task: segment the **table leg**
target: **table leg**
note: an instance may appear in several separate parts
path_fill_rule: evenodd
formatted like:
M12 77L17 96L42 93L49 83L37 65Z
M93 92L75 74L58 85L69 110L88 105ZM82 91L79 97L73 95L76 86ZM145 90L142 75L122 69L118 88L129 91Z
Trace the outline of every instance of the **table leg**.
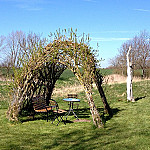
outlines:
M67 119L67 118L71 112L72 112L77 119L78 120L79 120L77 116L73 110L73 102L70 102L69 109L70 110L66 113L67 117L66 115L66 121Z

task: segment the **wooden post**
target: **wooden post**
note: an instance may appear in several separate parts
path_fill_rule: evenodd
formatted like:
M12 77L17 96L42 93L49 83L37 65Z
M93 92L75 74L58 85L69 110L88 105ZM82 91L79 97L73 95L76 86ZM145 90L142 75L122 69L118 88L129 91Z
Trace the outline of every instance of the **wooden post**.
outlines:
M133 97L132 86L132 63L130 59L130 55L131 47L130 45L128 52L127 53L127 101L131 101L134 102L135 101Z

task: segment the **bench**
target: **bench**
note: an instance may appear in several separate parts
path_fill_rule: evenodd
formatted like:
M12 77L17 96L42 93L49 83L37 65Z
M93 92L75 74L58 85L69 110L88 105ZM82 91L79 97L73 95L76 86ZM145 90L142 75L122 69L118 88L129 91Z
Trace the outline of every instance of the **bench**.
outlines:
M48 123L49 112L52 112L54 116L54 118L52 122L52 123L57 119L58 121L57 126L63 119L63 114L67 112L66 111L62 109L59 109L59 107L56 101L52 99L49 100L49 105L47 105L46 100L43 96L39 96L39 95L35 97L33 97L32 102L34 111L33 116L33 120L34 118L35 113L46 113L47 115L47 121ZM60 116L60 120L59 118Z
M53 112L54 108L56 108L57 110L58 104L56 103L57 102L51 99L49 101L49 106L48 106L44 97L42 96L38 96L40 95L37 96L32 98L33 109L34 111L33 116L33 120L34 118L35 113L46 113L47 115L47 121L48 123L48 118L49 116L48 117L49 112Z

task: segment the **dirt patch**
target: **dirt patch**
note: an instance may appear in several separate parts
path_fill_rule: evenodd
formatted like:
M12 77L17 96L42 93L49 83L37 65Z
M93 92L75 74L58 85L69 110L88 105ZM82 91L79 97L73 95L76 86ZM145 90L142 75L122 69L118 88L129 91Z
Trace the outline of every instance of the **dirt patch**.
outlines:
M91 122L91 120L84 119L81 119L77 120L72 121L74 122Z

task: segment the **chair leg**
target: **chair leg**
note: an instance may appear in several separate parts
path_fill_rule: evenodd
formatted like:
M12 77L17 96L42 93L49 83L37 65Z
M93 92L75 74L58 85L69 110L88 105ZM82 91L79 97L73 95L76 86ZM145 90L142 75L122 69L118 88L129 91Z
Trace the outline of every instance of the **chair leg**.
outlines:
M57 125L58 127L58 124L62 121L57 118L58 122Z
M47 113L47 123L48 121L48 111Z
M63 116L56 114L56 115L53 120L52 123L57 119L58 120L57 127L59 123L63 120L64 122L63 117ZM66 125L65 121L64 124ZM60 116L60 120L59 118Z
M58 125L61 121L64 121L65 126L66 124L67 123L63 120L63 116L58 116L61 118L57 120L60 122L57 123L57 127Z
M35 112L33 112L33 121L35 118L34 115L35 117Z
M56 118L58 118L58 116L56 114L52 122L53 123L54 122ZM57 119L57 120L58 120L59 119Z
M53 120L52 123L53 125L53 123L57 118L58 121L57 126L59 124L60 120L59 120L57 115L56 115Z
M63 120L64 122L65 126L66 125L66 121L62 118L65 116L60 116L62 122Z

